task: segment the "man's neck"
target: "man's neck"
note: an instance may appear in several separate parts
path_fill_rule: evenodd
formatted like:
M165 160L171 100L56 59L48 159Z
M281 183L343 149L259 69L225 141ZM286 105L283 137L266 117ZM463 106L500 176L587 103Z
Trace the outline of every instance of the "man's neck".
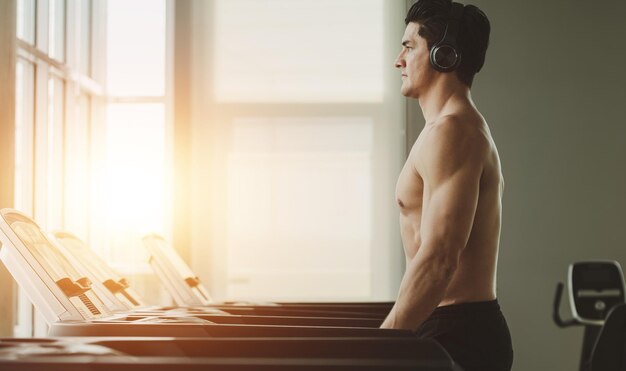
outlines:
M460 105L467 104L473 105L470 89L457 79L451 78L442 78L433 82L428 90L421 94L418 100L424 117L427 124L434 122L442 116L452 113L458 109Z

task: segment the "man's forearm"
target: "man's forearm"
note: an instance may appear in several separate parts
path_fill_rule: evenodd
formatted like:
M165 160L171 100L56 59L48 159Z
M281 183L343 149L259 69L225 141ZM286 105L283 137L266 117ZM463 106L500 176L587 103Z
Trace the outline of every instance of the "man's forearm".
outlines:
M438 305L444 297L449 284L456 268L456 260L438 256L423 256L418 252L409 266L402 281L396 303L383 323L381 328L390 328L416 330L419 326L432 312Z

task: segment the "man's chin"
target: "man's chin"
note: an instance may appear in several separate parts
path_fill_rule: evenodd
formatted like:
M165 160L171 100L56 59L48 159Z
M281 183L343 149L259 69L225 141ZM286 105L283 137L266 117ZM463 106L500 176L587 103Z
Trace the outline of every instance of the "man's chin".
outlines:
M410 89L406 88L401 88L400 91L402 95L408 98L412 97L412 93Z

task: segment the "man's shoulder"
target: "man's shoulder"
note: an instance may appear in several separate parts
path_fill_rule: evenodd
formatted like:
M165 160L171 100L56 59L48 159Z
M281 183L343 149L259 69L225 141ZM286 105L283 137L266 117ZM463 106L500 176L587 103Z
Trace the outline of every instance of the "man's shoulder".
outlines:
M462 114L450 114L442 116L432 123L425 140L426 147L430 147L428 152L435 154L441 152L452 155L456 154L465 157L473 154L479 156L488 153L491 145L486 128L486 124L480 115Z

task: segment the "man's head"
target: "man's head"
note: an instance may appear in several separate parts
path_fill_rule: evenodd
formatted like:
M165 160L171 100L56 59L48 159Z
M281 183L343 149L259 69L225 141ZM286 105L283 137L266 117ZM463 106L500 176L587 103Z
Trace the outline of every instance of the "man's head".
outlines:
M419 0L408 11L405 21L407 27L403 40L403 49L396 61L396 66L406 72L407 76L403 76L403 94L410 95L420 85L428 83L437 73L430 64L430 51L443 37L451 15L452 0ZM461 55L461 61L454 73L463 84L471 87L474 76L483 66L489 40L490 26L489 21L483 12L475 6L468 5L464 7L456 37L456 45ZM412 64L427 64L423 66L416 66Z

